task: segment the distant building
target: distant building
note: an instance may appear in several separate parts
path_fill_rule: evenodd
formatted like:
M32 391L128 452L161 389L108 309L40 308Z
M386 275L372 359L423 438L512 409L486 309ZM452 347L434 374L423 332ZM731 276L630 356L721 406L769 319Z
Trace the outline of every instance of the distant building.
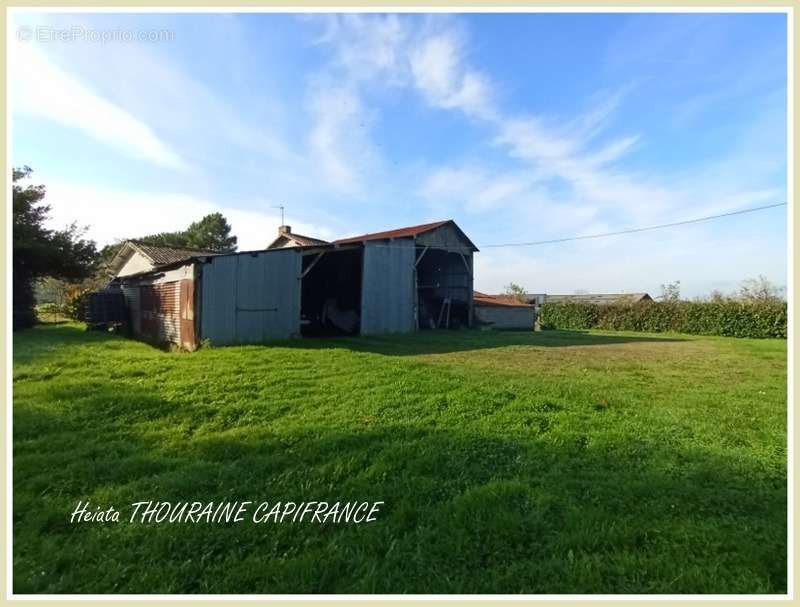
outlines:
M538 306L542 305L545 301L547 295L543 293L523 293L522 298L526 303Z
M652 300L648 293L621 293L619 294L587 294L555 295L547 294L544 298L544 303L584 303L600 305L623 304L632 304Z
M327 241L294 233L291 230L291 226L284 225L279 227L278 232L278 236L265 248L270 249L275 249L291 247L298 247L330 244Z

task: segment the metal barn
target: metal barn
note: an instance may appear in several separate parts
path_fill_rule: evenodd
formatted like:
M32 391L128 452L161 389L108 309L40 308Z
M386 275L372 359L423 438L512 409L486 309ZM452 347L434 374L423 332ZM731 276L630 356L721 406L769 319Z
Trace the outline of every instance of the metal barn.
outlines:
M452 220L343 239L330 243L288 246L283 238L279 247L256 251L211 256L202 254L149 271L117 278L126 298L133 332L152 340L173 343L192 351L202 340L214 345L254 343L300 336L363 335L473 326L473 253L478 250Z

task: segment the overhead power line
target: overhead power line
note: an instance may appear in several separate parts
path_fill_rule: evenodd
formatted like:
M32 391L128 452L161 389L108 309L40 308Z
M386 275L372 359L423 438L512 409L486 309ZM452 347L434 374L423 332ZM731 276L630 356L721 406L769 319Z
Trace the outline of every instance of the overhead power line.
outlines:
M608 237L633 233L655 230L702 222L738 215L755 212L777 207L786 206L785 202L756 207L709 216L675 222L644 227L634 228L605 233L568 237L546 240L528 242L489 244L482 244L479 248L519 247L520 246L533 246Z

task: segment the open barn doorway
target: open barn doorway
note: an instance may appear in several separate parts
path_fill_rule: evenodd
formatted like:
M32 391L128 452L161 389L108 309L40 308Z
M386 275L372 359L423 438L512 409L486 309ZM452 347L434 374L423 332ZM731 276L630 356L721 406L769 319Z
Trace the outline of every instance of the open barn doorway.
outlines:
M308 336L358 335L361 321L361 299L363 250L360 246L341 250L324 250L317 252L309 252L303 256L301 286L301 335Z
M472 277L469 257L457 252L434 248L422 247L417 251L417 265L418 329L429 329L460 328L470 326Z

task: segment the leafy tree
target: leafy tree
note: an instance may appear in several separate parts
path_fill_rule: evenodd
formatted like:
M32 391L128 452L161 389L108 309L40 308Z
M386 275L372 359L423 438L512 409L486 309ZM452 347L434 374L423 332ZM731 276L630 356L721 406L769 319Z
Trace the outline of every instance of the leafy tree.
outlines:
M192 223L183 233L188 247L208 250L218 252L234 252L237 247L237 237L230 234L231 226L221 213L217 212L205 216L199 221Z
M667 284L661 284L661 294L659 298L661 302L676 302L681 300L680 291L680 280Z
M720 303L724 302L730 298L717 288L711 291L708 297L708 301L716 303Z
M237 248L237 237L230 235L231 226L221 213L212 213L193 223L184 231L164 232L133 238L137 241L157 246L198 249L223 253L235 252ZM99 254L100 260L98 274L105 278L108 274L107 267L122 247L125 240L121 240L103 247Z
M521 286L517 284L512 282L504 288L504 294L508 297L516 300L522 303L526 303L526 293L525 289Z
M785 289L777 286L772 283L763 275L759 275L758 277L745 280L741 283L739 294L739 298L744 301L753 302L770 302L783 301L783 296Z
M185 232L163 232L135 239L153 245L181 248L189 246L186 237Z
M221 213L212 213L193 223L186 229L182 231L158 233L135 238L134 240L153 245L181 248L199 249L223 253L234 252L237 248L237 237L230 235L231 226ZM107 265L114 257L123 245L124 241L104 246L100 253L103 263Z
M15 329L31 326L35 322L34 303L34 284L38 280L47 276L67 280L80 280L90 275L95 266L97 252L95 242L83 238L86 228L79 228L74 222L62 230L51 230L44 227L51 207L43 203L46 192L44 185L28 185L24 187L18 182L31 176L32 168L26 166L13 169L12 179L13 217L12 223L13 285L12 289L13 325Z

